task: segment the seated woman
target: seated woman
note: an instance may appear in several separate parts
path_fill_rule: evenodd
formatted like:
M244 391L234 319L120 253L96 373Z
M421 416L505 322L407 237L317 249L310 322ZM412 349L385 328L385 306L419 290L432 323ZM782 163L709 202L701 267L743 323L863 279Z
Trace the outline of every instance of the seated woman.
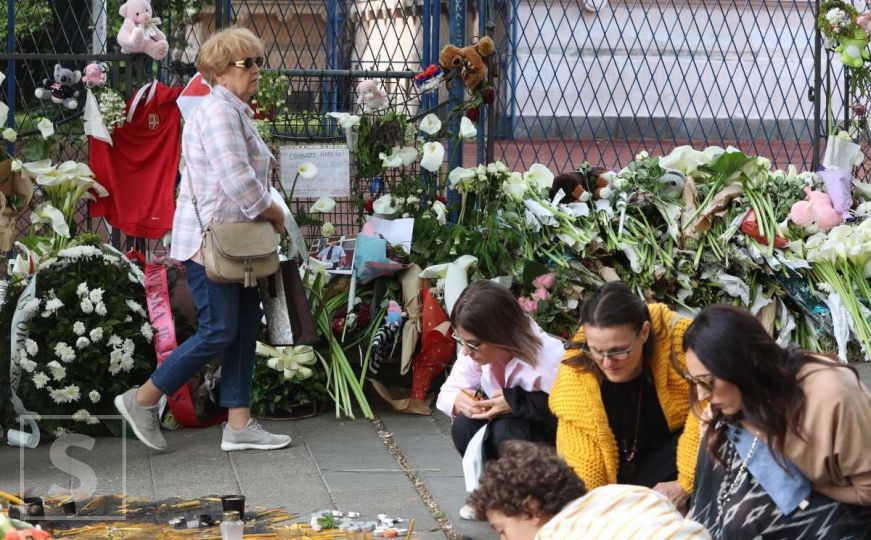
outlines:
M603 486L589 492L567 464L550 447L523 441L510 441L503 445L499 459L487 464L479 488L470 496L470 504L479 515L485 516L496 531L506 540L566 540L570 539L609 540L624 538L705 540L711 538L703 526L684 518L664 496L644 487L620 485Z
M751 314L731 306L717 305L703 309L684 336L688 376L696 387L696 398L711 403L703 415L705 449L699 453L691 515L708 529L714 538L871 538L871 397L853 369L833 360L797 349L780 347Z
M683 508L692 489L694 470L699 443L698 418L690 413L689 386L684 377L683 335L691 321L671 311L663 304L646 304L621 283L611 282L602 286L586 300L581 310L581 327L573 339L576 349L567 352L550 396L550 408L558 419L557 450L589 488L616 483L642 485L660 491L678 508Z
M438 395L437 407L452 419L451 431L455 447L463 455L471 439L478 430L487 425L483 447L485 460L497 457L499 447L505 440L516 439L554 443L557 419L548 410L547 402L564 350L562 342L541 330L536 323L523 312L514 296L507 288L490 281L478 281L469 285L455 303L451 315L454 337L460 348L456 361ZM470 508L461 509L461 518L476 519ZM483 394L483 399L477 399L476 394Z

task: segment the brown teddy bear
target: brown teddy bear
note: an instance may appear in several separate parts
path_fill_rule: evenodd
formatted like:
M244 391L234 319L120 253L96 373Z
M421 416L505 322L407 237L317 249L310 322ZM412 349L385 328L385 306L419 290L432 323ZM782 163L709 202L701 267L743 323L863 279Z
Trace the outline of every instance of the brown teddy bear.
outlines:
M451 44L445 45L439 53L439 67L446 73L452 70L458 69L464 85L469 92L473 92L481 86L487 79L488 71L487 64L484 59L495 51L495 45L491 37L485 36L472 45L460 48Z

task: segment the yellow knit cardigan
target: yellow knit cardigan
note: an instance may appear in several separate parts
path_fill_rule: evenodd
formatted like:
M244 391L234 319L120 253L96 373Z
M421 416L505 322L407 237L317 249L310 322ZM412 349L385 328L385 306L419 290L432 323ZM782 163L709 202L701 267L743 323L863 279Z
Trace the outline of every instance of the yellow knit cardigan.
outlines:
M557 451L583 480L588 490L603 485L616 483L619 461L616 440L610 428L596 375L562 363L549 398L550 409L558 418ZM691 493L699 444L699 424L697 416L690 411L688 382L672 367L671 354L681 370L685 370L686 363L682 345L683 336L691 321L676 314L663 304L650 304L648 308L651 316L651 335L656 341L656 349L651 368L658 398L670 431L684 430L678 441L677 458L678 479L685 492ZM577 343L585 341L582 327L573 338ZM575 358L581 351L568 350L563 360Z

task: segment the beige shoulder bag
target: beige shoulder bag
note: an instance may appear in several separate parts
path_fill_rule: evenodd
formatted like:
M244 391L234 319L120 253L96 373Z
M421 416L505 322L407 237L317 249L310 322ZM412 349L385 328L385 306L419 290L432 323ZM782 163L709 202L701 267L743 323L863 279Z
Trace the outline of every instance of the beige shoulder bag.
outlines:
M260 221L211 225L206 230L199 213L192 181L188 175L188 181L192 203L203 235L203 251L206 274L210 280L220 283L240 283L247 287L257 286L257 280L275 274L279 267L278 245L279 237L269 222Z

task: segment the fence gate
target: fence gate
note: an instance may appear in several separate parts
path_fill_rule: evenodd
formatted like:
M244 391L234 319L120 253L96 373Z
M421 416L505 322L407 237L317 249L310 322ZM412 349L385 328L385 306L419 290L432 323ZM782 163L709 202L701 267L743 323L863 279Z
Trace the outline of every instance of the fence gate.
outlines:
M818 162L819 142L829 123L821 118L823 109L839 114L846 101L827 89L839 88L839 69L820 50L814 22L818 1L728 0L152 0L152 5L170 42L171 54L162 62L120 53L115 36L120 23L119 0L0 0L0 20L6 19L0 65L7 75L1 99L11 107L7 122L22 132L33 130L37 119L48 116L56 123L61 142L53 159L88 160L77 113L39 102L32 94L37 83L49 75L55 62L77 70L94 60L108 64L111 86L128 96L145 81L157 78L169 84L183 84L191 74L200 43L217 29L235 23L252 29L265 41L268 69L287 77L287 87L277 99L284 105L270 126L278 142L344 140L326 112L354 110L356 83L365 78L380 77L399 113L418 116L458 96L445 91L420 98L412 87L413 75L437 60L439 49L448 42L463 44L489 32L497 44L497 113L492 156L519 170L540 161L557 173L575 169L583 161L615 168L643 149L659 155L678 145L734 145L749 153L770 157L776 166L814 167ZM371 178L354 178L352 188L356 196L341 202L329 218L342 233L356 228L362 194L369 189ZM451 158L453 163L473 164L487 158L486 130L480 129L480 140L464 144ZM83 206L81 225L108 234L105 223L90 220ZM823 107L823 93L831 96L832 107ZM18 225L22 232L30 222L25 216Z

